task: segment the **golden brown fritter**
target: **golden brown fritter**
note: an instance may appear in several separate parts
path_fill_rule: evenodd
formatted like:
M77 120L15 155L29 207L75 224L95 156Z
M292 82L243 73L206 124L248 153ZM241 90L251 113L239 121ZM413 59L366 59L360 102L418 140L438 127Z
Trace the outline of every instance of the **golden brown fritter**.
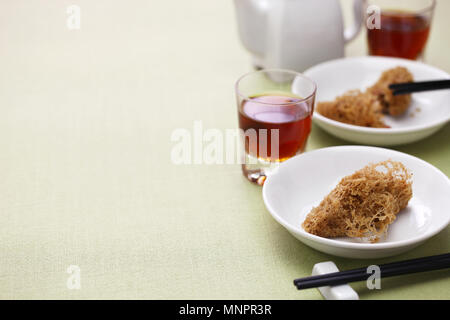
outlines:
M414 80L413 76L405 67L398 67L391 69L384 72L376 84L368 89L367 92L376 96L382 105L383 107L383 112L390 114L392 116L399 116L405 113L411 103L411 94L400 95L394 96L392 90L388 88L390 84L404 83L413 82Z
M412 185L411 174L402 163L390 160L369 165L349 176L343 178L335 188L322 201L318 207L313 208L306 218L302 225L305 231L315 235L327 238L342 237L369 237L375 243L383 233L387 232L388 226L395 220L398 213L406 207L412 196Z
M330 119L344 123L366 127L381 128L387 128L383 121L382 106L374 96L354 89L339 97L334 102L323 102L317 104L317 111L324 116Z

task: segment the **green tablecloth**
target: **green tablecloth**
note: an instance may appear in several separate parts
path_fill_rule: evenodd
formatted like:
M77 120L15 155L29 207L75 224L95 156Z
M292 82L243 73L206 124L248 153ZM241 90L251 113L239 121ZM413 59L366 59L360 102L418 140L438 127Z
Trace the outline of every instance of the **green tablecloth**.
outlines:
M67 30L66 23L67 2L17 0L0 2L0 147L0 298L57 298L240 299L321 299L317 289L297 292L291 283L294 278L309 275L315 263L332 259L342 269L450 251L450 233L447 229L420 247L404 255L385 260L357 261L330 257L303 245L272 219L262 203L261 188L246 181L237 165L175 165L170 161L171 135L176 128L191 129L195 120L202 120L204 128L233 129L237 124L233 85L237 78L250 69L248 55L239 44L231 1L179 1L176 6L170 1L105 1L81 1L81 30ZM436 272L383 280L381 291L368 291L363 283L354 285L362 298L373 299L413 298L450 299L450 278L447 273ZM450 125L426 141L397 149L427 160L450 176ZM440 1L427 56L430 63L450 71L448 1ZM314 127L307 150L345 143ZM67 287L69 265L80 267L81 289L71 289ZM363 34L347 48L349 56L365 54L365 41ZM350 2L345 2L346 13L350 10Z

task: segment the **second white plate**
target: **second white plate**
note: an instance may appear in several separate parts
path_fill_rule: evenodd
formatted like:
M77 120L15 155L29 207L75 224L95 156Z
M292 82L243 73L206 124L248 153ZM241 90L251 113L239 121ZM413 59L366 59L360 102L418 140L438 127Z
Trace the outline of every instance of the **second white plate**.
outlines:
M263 187L263 198L266 206L273 217L299 240L316 249L333 255L354 258L378 258L396 255L411 249L422 243L445 228L450 223L450 215L448 211L450 207L450 181L446 175L430 164L422 160L407 154L382 148L355 146L345 146L320 149L297 156L282 163L275 173L268 177ZM345 176L349 175L370 163L380 162L389 159L402 162L413 173L413 196L406 209L399 213L396 220L389 228L387 236L378 243L365 243L358 240L348 238L330 239L319 237L308 233L300 226L312 207L318 205L321 201L338 183Z
M397 118L386 116L385 123L392 127L388 129L380 128L368 128L341 123L327 118L315 111L313 119L320 127L329 133L345 140L361 144L381 146L391 146L411 143L426 138L441 129L450 119L450 90L443 90L413 94L413 102L407 114ZM449 79L450 75L444 71L420 62L396 58L380 57L357 57L334 60L320 64L304 72L304 74L316 82L318 87L316 102L320 102L333 100L347 91L354 89L364 90L375 83L385 70L398 66L407 67L414 76L415 81Z

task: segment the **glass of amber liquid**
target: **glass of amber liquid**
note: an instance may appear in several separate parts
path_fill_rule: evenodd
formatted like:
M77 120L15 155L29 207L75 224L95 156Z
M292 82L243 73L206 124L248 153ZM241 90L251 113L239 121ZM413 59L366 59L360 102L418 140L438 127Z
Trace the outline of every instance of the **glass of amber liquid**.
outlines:
M436 4L436 0L369 0L368 5L380 9L379 29L368 25L367 35L369 51L369 55L399 57L414 60L422 59L426 45L430 32L430 28Z
M286 70L268 69L250 73L243 76L238 80L235 87L237 100L239 124L243 151L242 167L243 175L252 182L262 185L267 175L275 169L278 164L304 151L310 132L316 92L316 83L299 73Z

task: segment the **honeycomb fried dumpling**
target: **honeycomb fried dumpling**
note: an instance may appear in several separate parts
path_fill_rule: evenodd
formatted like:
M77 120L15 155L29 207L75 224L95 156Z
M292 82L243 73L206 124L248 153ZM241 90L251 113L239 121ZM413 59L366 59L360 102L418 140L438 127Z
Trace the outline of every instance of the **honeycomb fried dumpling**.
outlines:
M389 225L394 222L398 213L406 207L412 196L412 184L411 175L402 163L390 160L369 165L349 176L343 178L339 183L322 201L318 207L313 208L306 218L302 225L305 231L315 235L327 238L342 237L367 237L375 241L387 231Z
M388 88L390 84L404 83L413 82L414 80L413 76L405 67L395 67L397 68L390 69L384 72L378 82L367 90L368 93L375 95L381 104L384 112L393 116L399 116L405 113L409 107L412 99L411 94L400 95L394 96L392 90Z
M324 116L330 119L344 123L366 127L381 128L387 128L383 121L383 108L375 96L356 90L352 90L339 97L334 102L326 102L318 103L317 107L317 111Z

